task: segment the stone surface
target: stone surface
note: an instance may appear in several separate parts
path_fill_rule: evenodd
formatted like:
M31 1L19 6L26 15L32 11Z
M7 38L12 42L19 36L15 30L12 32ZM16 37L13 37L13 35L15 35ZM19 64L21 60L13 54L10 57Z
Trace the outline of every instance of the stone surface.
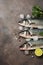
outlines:
M32 58L31 55L27 56L26 56L19 50L19 46L24 43L25 40L21 38L20 39L18 34L19 32L18 28L20 27L18 27L19 15L22 14L26 14L24 15L30 14L31 16L31 13L33 5L38 4L36 5L40 5L43 9L43 0L0 0L0 65L43 65L43 56L42 58L38 58L36 57ZM14 38L17 37L17 39ZM18 38L19 38L19 39L18 40Z

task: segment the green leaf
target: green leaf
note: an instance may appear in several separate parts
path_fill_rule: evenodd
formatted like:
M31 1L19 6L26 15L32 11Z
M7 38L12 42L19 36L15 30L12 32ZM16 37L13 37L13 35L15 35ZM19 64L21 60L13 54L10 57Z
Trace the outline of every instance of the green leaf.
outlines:
M43 13L42 9L38 6L34 6L32 9L32 16L39 18L39 17L43 17Z

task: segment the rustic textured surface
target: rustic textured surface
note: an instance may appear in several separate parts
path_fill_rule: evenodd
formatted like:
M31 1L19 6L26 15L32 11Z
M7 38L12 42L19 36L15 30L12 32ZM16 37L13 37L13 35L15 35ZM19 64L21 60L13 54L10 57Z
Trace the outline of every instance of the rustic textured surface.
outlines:
M18 38L18 31L19 33L18 26L19 16L21 13L25 14L25 15L29 13L30 14L31 14L32 8L33 5L37 4L41 6L43 9L43 0L0 0L0 65L43 65L43 57L41 58L37 58L35 55L32 59L32 54L28 56L25 56L19 49L19 47L22 43L23 45L23 41L24 42L22 38L18 39L16 39L16 36Z

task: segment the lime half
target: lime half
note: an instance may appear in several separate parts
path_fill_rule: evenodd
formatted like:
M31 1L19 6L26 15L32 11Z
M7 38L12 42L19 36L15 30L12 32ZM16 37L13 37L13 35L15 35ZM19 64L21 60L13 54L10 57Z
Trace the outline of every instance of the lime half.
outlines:
M42 49L38 48L35 50L35 55L38 56L42 56L43 52L42 53Z

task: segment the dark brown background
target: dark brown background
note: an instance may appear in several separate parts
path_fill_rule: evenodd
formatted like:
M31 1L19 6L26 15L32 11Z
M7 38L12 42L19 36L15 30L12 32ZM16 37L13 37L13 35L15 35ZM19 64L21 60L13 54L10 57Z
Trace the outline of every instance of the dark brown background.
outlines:
M26 56L23 54L23 52L20 51L19 48L20 45L23 44L24 40L21 37L20 40L18 39L17 40L15 39L16 36L18 38L18 32L20 31L18 30L18 21L19 21L19 15L22 14L22 13L26 15L26 14L30 14L31 15L32 7L37 4L37 5L40 5L43 8L43 0L0 0L0 65L43 65L43 57L39 58L35 56L34 54L32 54L28 56ZM32 55L34 56L34 57L32 58ZM22 40L20 41L20 40Z

